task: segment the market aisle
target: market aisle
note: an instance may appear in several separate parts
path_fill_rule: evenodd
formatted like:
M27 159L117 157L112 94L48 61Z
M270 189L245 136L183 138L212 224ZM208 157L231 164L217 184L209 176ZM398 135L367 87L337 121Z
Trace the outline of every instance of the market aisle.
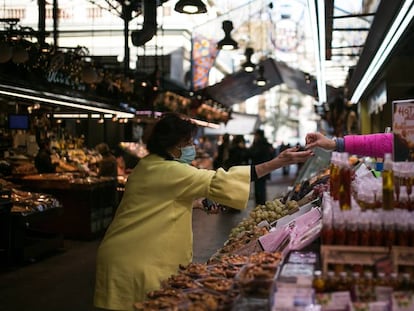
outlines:
M0 311L96 311L92 304L95 270L95 260L96 252L100 239L90 241L65 241L65 249L48 257L26 265L7 269L0 269ZM255 204L252 195L247 208L244 212L229 213L216 215L208 215L201 211L196 210L193 217L194 237L194 262L206 262L218 248L222 247L233 227L237 225L242 218L246 217ZM296 170L291 170L290 176L282 176L281 172L277 171L273 173L272 180L268 182L268 193L269 199L285 191L294 180Z
M253 192L251 192L250 199L246 210L239 212L232 212L215 215L208 215L200 210L195 210L193 218L194 247L193 262L206 262L223 244L227 239L232 228L234 228L243 218L248 217L249 213L255 206ZM268 200L278 197L287 191L288 186L292 185L295 179L296 168L293 165L289 176L283 176L281 170L273 171L271 180L267 182L267 190Z

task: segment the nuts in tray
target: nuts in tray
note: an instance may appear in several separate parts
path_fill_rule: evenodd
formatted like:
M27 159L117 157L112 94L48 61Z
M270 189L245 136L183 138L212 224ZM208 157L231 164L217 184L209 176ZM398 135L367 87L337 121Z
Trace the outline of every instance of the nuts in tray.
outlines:
M182 299L181 299L174 297L170 297L164 296L166 297L160 297L154 300L149 300L141 302L135 303L133 308L137 311L149 311L170 310L172 311L177 310L181 310L180 306L182 303Z
M155 299L161 297L169 297L182 298L183 294L179 291L175 289L171 288L164 288L166 289L161 289L152 291L148 293L147 292L147 297L151 299Z
M187 275L183 274L177 274L169 277L166 281L162 282L162 287L165 288L172 288L183 289L196 288L198 287L197 283L195 283L194 279Z
M190 263L189 265L185 266L180 265L180 266L181 273L183 273L191 277L196 278L200 278L208 276L209 272L208 273L207 265L202 263Z
M215 295L211 293L200 291L191 291L187 293L186 292L186 297L188 301L189 301L187 310L217 310L219 306L219 301L220 299L218 295Z
M266 298L269 296L271 287L277 270L277 266L271 265L265 265L247 264L242 268L238 274L235 279L236 283L239 288L242 295L248 297L255 297Z
M228 265L220 264L217 264L213 265L209 265L208 267L209 275L215 277L227 277L227 275L226 270Z
M222 264L218 263L219 264L209 265L208 268L209 274L210 276L219 277L234 278L236 275L240 270L242 266L240 265L236 265L225 263Z
M282 257L281 253L277 252L256 252L258 253L254 253L249 256L249 263L252 263L262 265L268 265L277 267L280 263L282 259Z
M224 278L218 277L208 277L206 278L197 280L198 284L199 283L204 287L211 290L222 293L229 291L233 285L233 279Z
M219 262L225 264L229 264L242 266L248 262L248 256L235 254L228 254L221 256L218 258L216 258L216 262Z

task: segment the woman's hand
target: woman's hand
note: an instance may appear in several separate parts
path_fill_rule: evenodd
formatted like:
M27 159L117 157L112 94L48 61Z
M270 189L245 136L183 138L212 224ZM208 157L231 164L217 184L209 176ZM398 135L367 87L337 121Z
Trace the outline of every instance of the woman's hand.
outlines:
M335 150L336 146L336 144L334 140L329 138L318 132L314 132L316 133L309 133L307 134L305 139L306 143L305 147L306 149L310 149L316 147L320 147L331 151Z
M306 161L310 157L314 155L312 150L299 151L299 147L293 147L287 149L283 151L276 157L270 161L255 165L256 174L258 178L260 178L272 172L272 171L285 166L298 163L302 163Z
M314 155L313 151L309 150L299 151L299 147L293 147L283 150L276 158L280 160L281 160L284 165L288 165L292 164L301 163L305 162L308 158Z
M217 214L222 210L221 206L217 203L213 201L206 198L201 198L193 201L193 208L196 209L200 209L204 210L207 214Z

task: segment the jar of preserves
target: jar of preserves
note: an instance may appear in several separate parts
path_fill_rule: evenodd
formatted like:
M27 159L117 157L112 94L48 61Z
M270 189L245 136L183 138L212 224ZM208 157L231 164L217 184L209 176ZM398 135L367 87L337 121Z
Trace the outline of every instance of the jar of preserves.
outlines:
M316 293L324 293L325 291L325 281L322 275L322 271L320 270L315 270L314 273L313 277L312 286Z

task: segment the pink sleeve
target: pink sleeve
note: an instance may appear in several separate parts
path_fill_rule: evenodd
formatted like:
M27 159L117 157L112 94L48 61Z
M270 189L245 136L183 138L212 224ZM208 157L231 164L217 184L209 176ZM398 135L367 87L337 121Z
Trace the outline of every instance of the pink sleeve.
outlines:
M379 134L355 135L348 135L344 137L345 151L349 153L361 156L378 157L384 157L385 153L393 153L393 133L377 133Z

